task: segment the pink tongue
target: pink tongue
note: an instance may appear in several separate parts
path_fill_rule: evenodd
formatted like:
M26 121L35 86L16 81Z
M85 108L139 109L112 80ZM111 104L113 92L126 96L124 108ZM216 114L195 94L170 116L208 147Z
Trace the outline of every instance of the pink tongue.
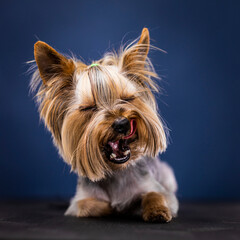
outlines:
M135 133L136 131L137 123L135 119L131 119L130 123L131 127L131 130L129 135L122 138L124 139L128 139L132 137Z

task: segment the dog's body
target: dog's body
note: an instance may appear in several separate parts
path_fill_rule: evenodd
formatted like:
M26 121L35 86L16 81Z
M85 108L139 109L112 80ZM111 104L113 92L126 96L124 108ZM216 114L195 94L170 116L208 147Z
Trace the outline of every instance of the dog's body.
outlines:
M38 89L37 100L41 117L52 134L54 142L63 158L79 176L76 194L65 214L79 217L102 216L116 212L140 213L145 221L154 221L169 222L178 212L178 202L175 196L177 185L173 172L167 164L160 161L155 155L166 150L167 143L164 126L157 112L156 102L151 90L158 90L151 78L157 76L147 55L149 50L149 33L145 27L138 42L128 46L119 53L108 53L100 60L88 66L76 59L68 59L43 42L36 42L34 52L38 69L33 76L31 86L33 90Z
M128 167L127 169L97 182L90 181L86 178L79 178L76 194L66 212L66 215L78 216L80 214L78 207L78 202L83 199L94 198L110 203L111 208L120 212L127 210L131 212L131 205L141 199L141 197L150 192L156 192L164 194L166 198L167 204L173 216L176 216L178 208L178 202L175 196L177 186L174 175L170 167L166 163L162 162L157 158L143 157L133 166ZM134 206L134 212L141 215L141 209L137 207L136 209ZM95 211L90 214L95 216Z

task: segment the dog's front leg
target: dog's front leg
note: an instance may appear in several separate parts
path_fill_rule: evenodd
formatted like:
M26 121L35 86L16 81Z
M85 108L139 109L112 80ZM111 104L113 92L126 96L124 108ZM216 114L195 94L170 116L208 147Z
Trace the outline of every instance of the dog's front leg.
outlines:
M109 202L104 201L93 198L85 198L87 199L79 200L77 203L78 209L77 216L80 217L99 217L109 215L112 213L112 209Z
M167 222L171 221L172 217L171 212L167 206L167 203L165 198L163 194L155 192L150 192L146 194L145 194L142 199L142 216L145 221L150 222Z

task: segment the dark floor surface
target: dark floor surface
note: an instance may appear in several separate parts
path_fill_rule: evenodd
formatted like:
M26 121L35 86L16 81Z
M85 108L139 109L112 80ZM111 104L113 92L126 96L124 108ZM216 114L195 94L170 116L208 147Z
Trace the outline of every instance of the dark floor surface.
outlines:
M170 223L166 224L158 224L146 223L138 218L121 217L97 218L85 218L79 219L71 217L64 217L63 215L67 206L65 201L11 201L6 202L0 202L0 239L90 239L94 239L98 240L107 239L120 239L155 240L182 239L186 240L190 239L233 240L240 240L240 203L181 203L179 216Z

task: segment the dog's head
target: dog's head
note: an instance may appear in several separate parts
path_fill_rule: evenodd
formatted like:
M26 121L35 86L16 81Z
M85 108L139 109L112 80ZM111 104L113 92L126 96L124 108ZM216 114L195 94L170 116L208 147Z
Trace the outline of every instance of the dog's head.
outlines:
M33 90L37 90L37 99L40 115L53 136L54 142L63 158L79 175L87 177L94 182L101 179L117 170L124 168L133 163L143 155L154 156L166 149L166 137L163 124L158 115L155 99L152 91L157 89L151 78L157 77L147 56L150 47L148 30L144 28L139 40L120 50L119 54L113 53L108 53L101 59L88 66L79 60L65 57L43 42L37 42L34 47L34 54L38 69L33 75L31 86Z

